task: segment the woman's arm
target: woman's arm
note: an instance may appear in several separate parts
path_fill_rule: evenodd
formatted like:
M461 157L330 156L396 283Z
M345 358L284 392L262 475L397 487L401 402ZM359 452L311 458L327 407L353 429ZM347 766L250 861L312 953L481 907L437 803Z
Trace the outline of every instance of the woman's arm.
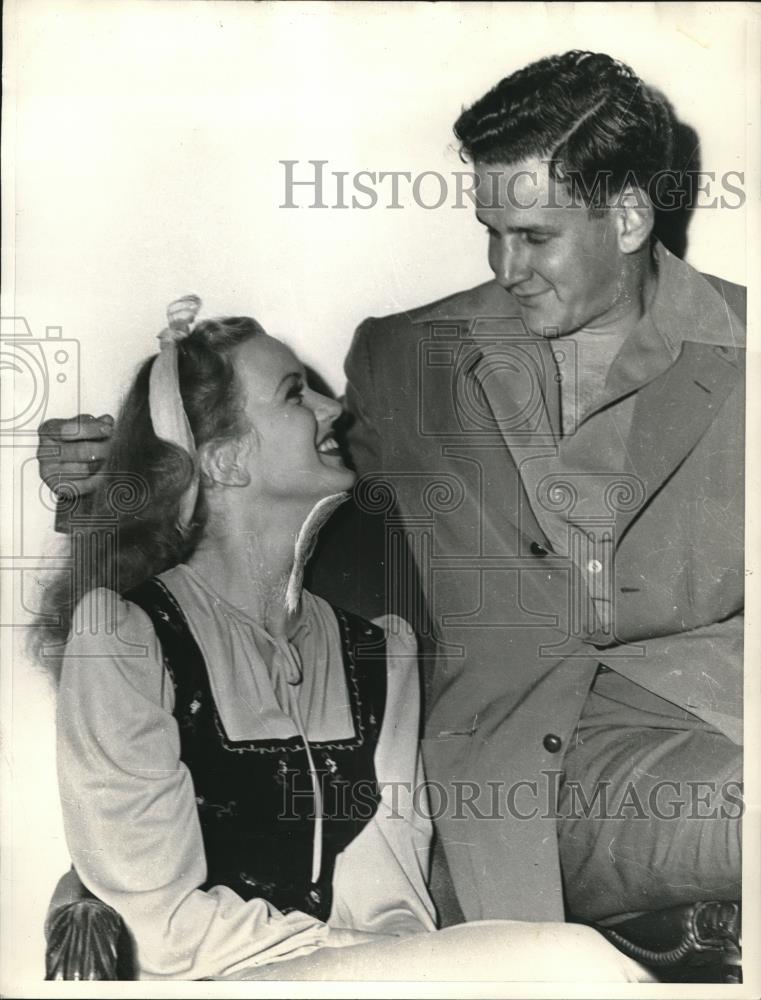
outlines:
M261 898L246 902L230 889L219 885L207 892L199 890L208 875L191 775L180 761L179 731L172 715L173 691L150 620L142 610L102 588L85 597L73 621L84 623L70 638L65 651L58 700L58 771L66 837L76 870L89 890L120 913L135 939L141 978L196 979L233 972L237 967L308 953L328 940L328 927L300 911L284 915Z
M338 858L334 879L334 900L329 925L383 934L401 935L435 930L435 911L427 886L432 829L419 747L420 705L416 638L405 622L394 615L375 621L386 631L387 653L387 695L384 719L375 757L376 772L381 792L381 802L373 819Z

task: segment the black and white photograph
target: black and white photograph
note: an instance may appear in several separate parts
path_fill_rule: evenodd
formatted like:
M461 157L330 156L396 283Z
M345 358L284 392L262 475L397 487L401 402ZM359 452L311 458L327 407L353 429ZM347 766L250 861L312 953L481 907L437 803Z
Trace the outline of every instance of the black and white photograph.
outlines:
M754 3L249 2L237 0L7 0L3 13L0 521L0 995L7 997L349 996L757 997L761 991L761 902L758 415L761 242L761 5Z

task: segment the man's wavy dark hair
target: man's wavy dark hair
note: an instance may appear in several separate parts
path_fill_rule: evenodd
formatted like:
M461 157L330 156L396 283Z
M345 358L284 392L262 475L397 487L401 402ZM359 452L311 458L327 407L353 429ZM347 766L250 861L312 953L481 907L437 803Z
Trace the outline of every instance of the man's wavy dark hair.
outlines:
M604 54L576 50L537 61L505 78L461 114L453 127L465 158L484 165L513 165L531 158L549 161L550 176L579 192L581 202L597 209L628 185L647 192L655 174L671 168L674 155L675 119L670 105L660 93L644 84L630 67Z

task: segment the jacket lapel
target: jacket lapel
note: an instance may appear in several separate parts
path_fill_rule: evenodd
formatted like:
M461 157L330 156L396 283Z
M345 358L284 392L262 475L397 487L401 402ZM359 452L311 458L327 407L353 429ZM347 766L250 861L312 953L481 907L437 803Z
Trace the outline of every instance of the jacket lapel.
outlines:
M645 492L643 503L630 510L619 511L616 521L616 536L619 542L627 529L691 452L709 428L724 401L743 377L742 353L729 346L686 341L676 362L639 391L635 405L628 445L628 453L635 473L641 481Z
M506 447L506 459L515 467L518 486L518 501L513 521L522 533L532 541L543 540L550 545L535 515L519 469L525 460L541 455L556 454L560 420L559 397L546 391L547 383L553 388L556 383L546 373L554 373L554 363L549 345L538 337L527 337L524 331L520 337L504 337L490 343L481 343L475 355L472 370L483 404Z

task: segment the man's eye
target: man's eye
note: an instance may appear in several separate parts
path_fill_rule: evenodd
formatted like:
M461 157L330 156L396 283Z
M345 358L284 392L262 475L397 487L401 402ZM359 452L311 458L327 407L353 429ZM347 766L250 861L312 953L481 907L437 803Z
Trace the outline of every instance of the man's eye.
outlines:
M546 243L550 240L550 235L545 233L533 233L529 232L525 234L526 242L532 245L541 245Z

